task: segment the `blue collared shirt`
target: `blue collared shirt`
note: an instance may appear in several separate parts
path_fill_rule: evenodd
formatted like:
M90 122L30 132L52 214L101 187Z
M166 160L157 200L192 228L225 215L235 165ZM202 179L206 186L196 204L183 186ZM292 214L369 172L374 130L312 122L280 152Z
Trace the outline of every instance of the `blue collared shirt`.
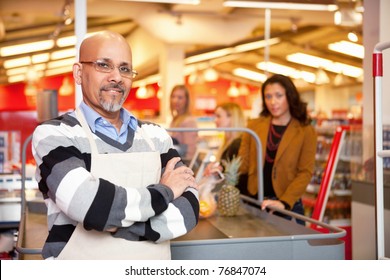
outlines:
M120 111L120 117L122 121L122 125L120 129L119 134L115 127L108 121L87 105L83 101L80 103L80 107L84 114L86 120L93 133L97 131L123 144L127 140L127 136L129 128L135 131L137 127L138 122L135 116L126 110L122 108Z

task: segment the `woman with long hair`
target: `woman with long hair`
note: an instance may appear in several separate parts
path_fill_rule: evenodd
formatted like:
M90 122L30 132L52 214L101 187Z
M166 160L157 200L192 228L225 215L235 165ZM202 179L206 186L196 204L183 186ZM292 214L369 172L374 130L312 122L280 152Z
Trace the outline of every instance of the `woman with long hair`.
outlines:
M196 119L191 115L190 110L190 95L188 90L185 85L177 85L172 88L170 99L170 108L172 119L170 126L172 128L196 128L197 126ZM198 132L172 132L171 135L174 141L174 143L178 148L179 152L186 163L190 162L195 153L198 137Z
M251 120L248 124L248 128L252 129L261 139L263 160L262 164L264 199L262 203L262 210L271 205L278 208L290 210L303 215L303 207L301 197L305 191L311 179L315 164L315 159L317 138L316 133L307 112L307 104L301 100L299 93L290 78L277 74L267 79L262 86L261 92L263 103L263 108L259 118ZM239 155L242 159L240 172L248 175L247 189L240 190L245 194L251 196L257 196L258 190L257 180L258 168L256 157L256 146L252 137L248 134L244 133L240 147ZM300 219L296 222L303 223Z
M238 104L230 102L218 104L215 110L215 123L217 128L241 128L245 127L245 119L244 114L242 108ZM217 161L221 161L223 159L227 160L238 154L239 147L241 142L241 138L242 132L238 131L224 131L224 137L223 142L218 151L216 157Z

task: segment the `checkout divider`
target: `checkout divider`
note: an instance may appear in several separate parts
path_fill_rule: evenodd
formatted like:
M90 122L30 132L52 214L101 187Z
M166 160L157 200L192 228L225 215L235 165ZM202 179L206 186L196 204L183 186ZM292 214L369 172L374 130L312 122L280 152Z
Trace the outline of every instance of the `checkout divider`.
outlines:
M262 148L260 140L253 130L245 128L170 128L166 131L188 132L201 131L239 131L250 134L256 140L258 171L258 200L241 195L241 208L236 217L225 217L217 215L204 219L200 219L198 225L189 233L171 241L172 259L185 260L193 259L197 260L216 259L214 260L232 259L243 260L258 259L281 260L296 259L300 260L319 259L327 260L344 259L344 241L339 239L346 235L346 230L289 211L270 207L265 211L259 209L263 199ZM32 255L41 254L42 248L30 248L23 243L28 232L26 225L28 208L25 193L26 167L26 149L32 138L31 134L23 144L22 155L22 167L21 218L16 246L16 251L22 255ZM296 223L295 218L328 230L328 232L324 233ZM273 214L274 211L292 217L291 221Z

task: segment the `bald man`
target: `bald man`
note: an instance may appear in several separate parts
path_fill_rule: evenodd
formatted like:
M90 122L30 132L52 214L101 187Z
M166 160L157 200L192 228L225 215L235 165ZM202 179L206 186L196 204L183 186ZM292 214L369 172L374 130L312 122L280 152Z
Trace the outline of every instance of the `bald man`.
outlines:
M170 245L169 240L185 234L197 225L199 211L198 190L192 171L184 165L173 145L171 137L164 129L155 124L139 120L122 106L129 94L133 80L137 74L132 65L132 54L131 49L125 38L115 32L103 31L85 39L80 46L79 62L73 65L73 74L75 81L82 89L83 100L76 110L43 123L36 128L33 135L33 152L37 167L36 178L48 208L48 225L49 233L42 251L43 259L170 259Z

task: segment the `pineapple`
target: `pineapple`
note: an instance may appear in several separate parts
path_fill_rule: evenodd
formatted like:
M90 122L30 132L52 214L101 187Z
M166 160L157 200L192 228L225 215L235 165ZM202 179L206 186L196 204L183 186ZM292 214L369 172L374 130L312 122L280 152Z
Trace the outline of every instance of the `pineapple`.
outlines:
M218 200L218 209L219 213L223 216L235 216L239 210L240 202L240 193L239 189L235 187L237 185L239 177L239 168L241 164L241 157L234 157L230 160L223 160L222 163L224 166L225 183L222 187L219 193Z

